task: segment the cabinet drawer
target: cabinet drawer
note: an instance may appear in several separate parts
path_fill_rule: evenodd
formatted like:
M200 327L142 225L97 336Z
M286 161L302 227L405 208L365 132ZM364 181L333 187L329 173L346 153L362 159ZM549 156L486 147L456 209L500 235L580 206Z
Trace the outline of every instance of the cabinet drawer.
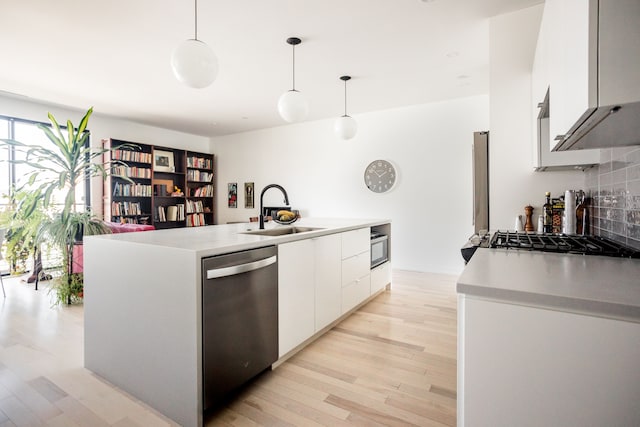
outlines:
M391 263L387 262L371 270L371 294L372 294L382 289L391 282L391 273L390 264Z
M370 293L370 276L368 275L348 284L342 288L342 314L347 312L369 297Z
M370 255L368 250L367 252L363 252L355 256L342 260L342 284L343 286L363 277L370 273Z
M370 228L364 228L362 229L354 230L342 233L342 259L345 259L363 252L369 250L370 246Z

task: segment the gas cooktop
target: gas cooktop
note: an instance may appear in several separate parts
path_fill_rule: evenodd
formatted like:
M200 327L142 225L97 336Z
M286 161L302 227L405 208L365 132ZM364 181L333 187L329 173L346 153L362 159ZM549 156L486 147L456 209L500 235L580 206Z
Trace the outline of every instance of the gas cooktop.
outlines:
M512 231L498 231L493 234L487 247L509 249L527 250L562 253L566 253L634 258L640 258L640 251L634 249L623 245L614 241L597 236L566 235L564 234L536 234Z

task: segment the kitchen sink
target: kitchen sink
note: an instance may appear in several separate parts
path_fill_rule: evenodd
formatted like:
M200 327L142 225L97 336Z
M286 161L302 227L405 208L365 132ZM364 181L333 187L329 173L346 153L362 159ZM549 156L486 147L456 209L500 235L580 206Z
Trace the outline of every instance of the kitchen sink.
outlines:
M312 231L323 230L323 228L309 227L291 226L293 227L280 227L269 229L248 231L241 234L257 235L268 236L279 236L292 234L303 233Z

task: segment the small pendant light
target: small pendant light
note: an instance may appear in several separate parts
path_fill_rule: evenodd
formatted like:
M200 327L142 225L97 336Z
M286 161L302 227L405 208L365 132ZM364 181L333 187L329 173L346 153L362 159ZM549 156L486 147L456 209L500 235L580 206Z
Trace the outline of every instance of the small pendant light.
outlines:
M287 38L286 42L292 46L293 52L293 64L292 89L282 94L278 101L278 110L281 117L286 121L291 123L304 120L308 114L308 103L302 94L295 89L295 46L301 43L301 39L296 37Z
M337 135L341 138L346 140L354 137L357 132L357 122L351 117L347 115L347 92L346 85L347 81L352 78L349 76L341 76L340 80L344 81L344 115L337 119L334 125L334 129Z
M218 61L212 49L207 44L197 39L197 0L195 0L195 34L193 39L186 40L176 47L172 54L171 63L174 74L178 80L189 87L198 88L204 88L210 85L216 78L218 71Z

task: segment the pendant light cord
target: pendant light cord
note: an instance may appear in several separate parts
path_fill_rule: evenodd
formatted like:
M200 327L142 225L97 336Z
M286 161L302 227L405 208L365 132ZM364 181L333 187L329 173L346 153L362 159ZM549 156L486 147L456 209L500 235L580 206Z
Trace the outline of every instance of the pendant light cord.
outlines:
M292 45L293 51L292 72L292 90L295 91L295 44Z
M198 40L197 31L198 22L197 15L198 13L197 0L195 0L195 26L194 24L195 32L195 40Z
M344 80L344 100L345 98L344 105L344 116L347 116L347 80Z

